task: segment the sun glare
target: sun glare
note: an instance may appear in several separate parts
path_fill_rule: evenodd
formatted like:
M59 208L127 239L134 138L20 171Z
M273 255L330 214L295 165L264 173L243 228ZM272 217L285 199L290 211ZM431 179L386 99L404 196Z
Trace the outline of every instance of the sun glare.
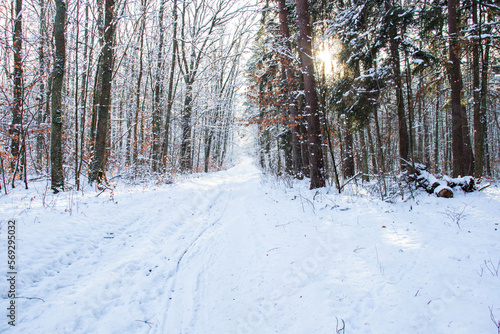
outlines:
M322 66L317 70L321 71L323 66L324 66L324 70L326 75L330 75L333 73L335 65L335 61L336 61L332 54L327 50L322 50L318 52L317 57L318 62L319 66Z

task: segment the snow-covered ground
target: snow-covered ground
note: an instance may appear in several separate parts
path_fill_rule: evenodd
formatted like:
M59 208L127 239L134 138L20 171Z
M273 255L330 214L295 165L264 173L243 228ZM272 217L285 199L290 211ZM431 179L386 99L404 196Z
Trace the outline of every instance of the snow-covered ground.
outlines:
M17 224L16 327L9 326L7 316L9 281L0 280L0 299L4 315L0 323L0 333L337 333L345 323L345 333L498 333L490 315L500 321L500 189L496 184L480 192L456 195L455 199L443 199L421 193L413 200L393 204L349 191L339 196L333 189L309 190L306 180L289 188L263 175L249 155L243 155L235 166L227 171L187 177L168 185L130 186L119 185L112 194L108 191L97 197L94 191L52 194L41 184L33 184L29 192L18 188L0 199L1 238L0 247L0 273L7 276L7 218L16 218Z

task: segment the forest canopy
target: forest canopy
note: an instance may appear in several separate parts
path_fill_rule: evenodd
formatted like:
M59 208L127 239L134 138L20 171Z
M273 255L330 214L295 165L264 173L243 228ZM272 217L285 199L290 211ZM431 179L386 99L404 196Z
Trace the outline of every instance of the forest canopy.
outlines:
M498 178L500 172L499 73L499 26L500 8L494 1L464 0L387 1L223 0L158 0L38 1L16 0L0 4L1 35L0 110L0 184L4 190L40 177L50 179L54 192L80 188L83 181L105 187L110 178L120 176L131 180L151 176L167 180L177 173L205 172L225 168L230 157L235 126L258 124L258 155L261 166L270 173L298 178L310 178L311 189L334 183L338 189L352 178L379 181L381 193L388 195L387 183L410 165L424 164L433 174Z

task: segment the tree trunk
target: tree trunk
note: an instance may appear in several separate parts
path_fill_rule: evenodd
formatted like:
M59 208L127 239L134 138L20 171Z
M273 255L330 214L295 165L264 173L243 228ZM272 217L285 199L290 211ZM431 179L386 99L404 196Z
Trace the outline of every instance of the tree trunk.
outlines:
M472 63L473 81L472 85L473 95L474 140L475 161L475 165L474 169L476 178L482 176L483 167L484 137L481 128L481 120L480 113L481 109L480 100L480 78L479 57L480 37L473 40L472 53ZM481 35L478 19L478 7L477 0L472 0L472 18L475 32L474 35Z
M479 148L482 155L481 157L476 154L475 161L481 160L481 170L475 170L477 176L483 176L485 155L486 155L486 166L487 174L490 176L488 160L487 139L487 115L488 93L488 77L489 63L490 45L491 41L489 36L491 29L489 24L488 26L485 41L483 56L481 75L481 86L480 99L481 99L479 115L476 128L476 118L475 121L475 125L476 135L479 136ZM490 21L490 14L488 14L487 18L488 24Z
M87 78L88 78L90 56L88 50L88 41L89 37L88 30L89 8L91 6L87 0L85 7L84 44L84 50L83 52L84 62L82 71L80 101L80 124L81 134L79 146L80 146L80 155L75 173L75 180L78 191L80 188L80 175L82 168L84 152L85 135L86 113L87 102L88 82Z
M467 172L467 168L465 164L465 151L463 127L464 123L461 102L462 87L460 61L459 55L460 53L460 47L458 43L457 14L457 0L448 0L448 18L449 40L450 77L451 95L452 136L452 166L453 176L456 177Z
M304 83L306 103L306 109L308 128L308 135L311 167L310 172L311 178L310 189L320 188L325 186L324 166L322 146L322 138L315 78L314 75L314 67L312 55L311 38L311 28L309 22L309 13L307 0L296 0L298 21L300 34L299 43L299 53L304 73Z
M162 78L163 74L163 48L164 32L163 17L165 0L161 0L158 16L159 28L159 39L157 59L157 64L154 89L153 94L154 97L153 102L152 129L152 171L157 172L159 168L161 155L161 141L160 137L161 117L161 100L163 92Z
M23 5L22 0L15 0L14 22L13 43L14 60L13 77L14 90L13 92L12 115L12 122L10 127L11 141L10 147L13 158L11 165L11 169L15 175L16 170L16 166L20 161L20 156L21 148L20 148L22 133L22 108L24 96L23 75L23 67L22 44L23 37L22 32L22 17Z
M64 77L66 52L65 47L66 42L65 37L66 5L62 0L55 0L56 12L54 22L54 30L55 52L52 76L53 80L52 84L51 103L51 189L56 193L64 190L63 158L62 145L62 89Z
M440 144L439 135L439 116L441 108L440 102L441 96L441 79L439 78L436 84L436 100L435 115L434 148L434 169L436 173L440 171L439 158L439 142Z
M114 18L115 0L105 0L104 43L99 61L99 69L101 76L101 92L99 95L99 99L97 108L98 112L97 129L94 152L92 159L91 169L89 175L89 182L92 183L96 180L99 184L105 181L106 144L107 140L108 123L111 100L111 83L114 62L113 47L115 28Z
M169 140L170 129L171 115L173 105L174 89L173 85L174 81L177 52L177 0L173 0L173 23L172 46L172 54L170 68L168 83L167 100L166 112L165 127L165 131L163 144L162 149L162 159L166 158L168 152Z
M141 4L142 8L141 26L141 30L139 34L139 65L137 83L135 94L135 111L133 127L133 148L132 159L131 163L134 164L134 169L137 170L139 147L139 134L138 132L139 118L141 106L140 104L141 100L141 89L143 73L143 61L144 39L145 27L146 5L146 1L142 0Z
M402 85L402 81L400 65L399 45L397 39L397 28L394 24L393 27L389 32L390 48L393 72L393 77L396 88L396 102L398 122L399 144L399 160L401 168L403 168L405 164L402 159L408 161L409 153L409 138L406 120Z
M45 115L45 97L46 95L45 76L47 72L47 65L45 52L46 40L46 5L45 0L40 0L39 3L40 10L39 14L40 22L39 30L40 38L38 50L38 54L39 68L38 72L39 82L39 91L37 99L37 129L38 131L36 135L36 160L35 167L38 173L42 171L44 138L44 130L42 124L46 122Z
M462 120L463 121L462 128L462 134L464 142L464 175L470 176L474 174L474 156L472 148L472 142L469 130L467 112L466 106L461 104ZM462 89L462 94L466 93ZM462 79L460 81L463 87ZM462 99L465 99L464 95Z
M353 141L353 135L350 122L344 117L343 124L343 130L344 148L345 152L343 164L343 171L344 179L348 179L354 176L355 172L354 148Z
M363 182L368 182L369 180L368 156L368 152L367 145L365 137L365 133L364 129L360 129L358 133L359 133L360 142L362 154L361 161L361 165L363 174L362 178Z
M421 141L416 139L419 137L418 134L415 134L413 128L415 123L415 119L414 100L412 88L412 73L410 64L409 59L410 58L407 51L405 51L406 78L406 90L408 114L408 125L409 147L409 151L408 156L413 163L415 160L415 155L418 157L419 152L423 152L425 149L425 143L419 145L415 145L415 143L421 143ZM421 153L420 158L422 159L425 155ZM419 147L422 150L418 150ZM420 112L418 115L421 116Z
M281 61L282 71L285 72L284 79L287 86L288 98L286 103L287 103L289 109L292 152L293 173L297 177L301 178L303 173L301 154L299 127L297 119L298 116L296 99L295 97L296 85L294 76L290 61L286 55L281 55ZM282 41L284 48L284 53L292 54L291 48L289 27L285 0L278 0L279 8L279 12L280 30Z
M193 83L188 80L186 83L186 88L184 104L184 109L182 115L181 123L182 133L181 137L180 166L181 170L185 172L190 172L192 168L192 149L191 126L192 103L193 101L192 91L193 89Z
M75 77L74 86L75 84L74 93L74 124L74 144L75 148L74 163L74 178L77 189L79 189L80 185L78 167L79 158L80 154L79 145L79 136L80 132L79 125L79 83L78 81L79 77L78 73L79 69L79 62L78 51L80 28L79 30L80 24L79 14L80 8L80 0L77 0L75 10L77 14L76 25L75 50ZM83 92L83 86L82 89Z
M354 146L353 143L353 122L346 114L340 115L342 124L343 136L343 144L344 152L342 164L343 168L343 175L344 179L348 179L354 176L355 172ZM354 77L357 78L361 76L360 62L356 61L354 65Z
M210 161L210 156L212 141L213 136L212 131L213 130L207 129L206 131L205 138L205 142L204 157L205 155L204 162L204 172L208 174Z
M375 110L374 114L374 118L376 134L376 138L378 150L378 159L377 159L379 167L380 178L382 186L381 191L382 197L386 196L387 194L387 185L385 179L385 171L386 169L385 156L382 142L380 130L380 126L378 116L378 110Z

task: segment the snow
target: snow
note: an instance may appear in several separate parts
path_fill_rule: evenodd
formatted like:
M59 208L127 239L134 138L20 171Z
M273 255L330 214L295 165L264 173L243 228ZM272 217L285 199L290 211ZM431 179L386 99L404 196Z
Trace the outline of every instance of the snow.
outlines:
M0 198L1 235L0 272L7 273L6 223L8 218L16 218L18 242L17 311L16 327L8 326L6 316L0 322L1 333L335 333L344 321L347 333L493 333L497 330L490 318L490 306L495 317L500 319L500 249L498 225L500 221L500 189L496 184L482 191L468 194L457 192L452 200L419 193L412 200L387 203L359 191L351 184L341 196L333 189L308 190L307 181L295 181L292 189L261 173L247 146L235 166L226 171L178 178L174 184L139 186L118 185L112 194L108 191L97 197L94 191L51 194L44 183L34 183L30 190L17 189ZM4 278L0 283L1 307L6 311L8 283Z

